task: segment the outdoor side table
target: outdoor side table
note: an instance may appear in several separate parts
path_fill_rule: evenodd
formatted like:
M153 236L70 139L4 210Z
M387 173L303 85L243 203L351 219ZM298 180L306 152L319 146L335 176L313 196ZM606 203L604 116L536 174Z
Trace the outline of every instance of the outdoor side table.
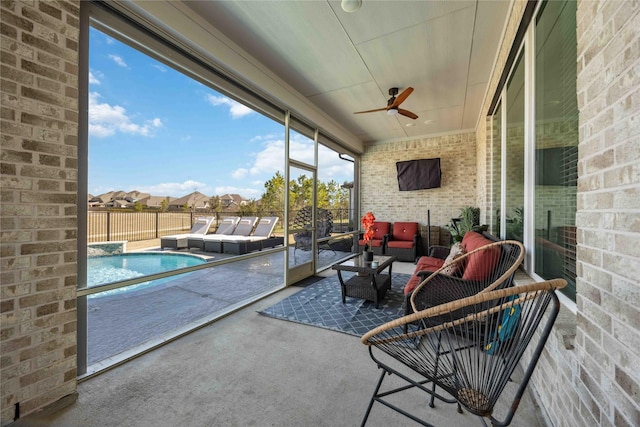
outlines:
M337 270L342 292L342 302L345 303L347 296L363 299L375 302L375 307L379 309L379 301L384 298L385 293L391 286L391 281L392 265L396 258L395 256L374 256L373 261L365 261L361 253L345 261L333 265L332 269ZM342 276L343 271L359 273L345 281ZM388 274L382 272L388 268Z

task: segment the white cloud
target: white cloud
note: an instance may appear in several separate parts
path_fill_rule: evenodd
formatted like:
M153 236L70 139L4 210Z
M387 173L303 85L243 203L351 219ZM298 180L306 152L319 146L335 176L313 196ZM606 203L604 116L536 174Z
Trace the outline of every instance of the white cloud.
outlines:
M281 136L279 138L274 135L269 139L265 138L262 144L263 149L254 155L254 163L250 170L251 175L269 174L272 175L278 170L282 171L284 168L283 156L284 150L284 141ZM314 153L313 148L313 143L307 140L293 136L290 141L290 154L292 158L312 165Z
M148 193L155 196L160 196L181 197L196 191L209 196L214 196L214 189L204 183L193 180L188 180L181 183L164 183L148 186L136 186L139 191Z
M89 135L97 137L104 137L112 135L117 132L145 136L151 136L155 129L162 127L162 121L158 118L148 120L141 124L133 123L127 113L126 109L117 105L113 106L106 103L99 103L100 94L96 92L91 92L89 96Z
M100 85L100 81L90 70L89 75L89 83L91 84Z
M354 177L354 163L340 159L337 152L320 145L318 151L319 162L318 169L318 179L324 182L334 180L340 184L347 182L353 181Z
M89 123L89 135L101 138L107 137L113 135L115 132L114 128L103 126L99 124L95 124Z
M161 72L165 73L167 72L167 68L163 66L158 64L154 64L153 66Z
M302 161L306 163L313 164L314 160L314 142L298 134L293 134L290 140L290 145L289 149L291 158Z
M253 154L253 163L249 168L250 176L268 176L267 180L274 175L276 171L284 171L283 157L284 147L284 142L281 136L277 137L273 136L261 138L253 138L257 141L262 140L262 146L261 150ZM327 182L333 179L339 183L353 180L353 176L354 164L343 160L338 157L338 153L325 147L320 145L318 151L319 162L318 169L318 178L322 181ZM290 152L292 158L311 164L313 163L313 145L307 139L294 134L290 142Z
M234 194L238 194L247 199L258 199L263 194L263 189L247 188L243 188L232 186L218 186L214 188L215 195Z
M242 117L247 115L253 113L253 110L229 98L222 96L207 95L207 99L211 105L216 106L225 106L229 107L230 113L233 119Z
M232 177L235 179L241 179L245 177L247 175L248 171L246 168L239 168L232 172Z
M111 54L108 57L113 60L116 64L124 68L128 68L127 64L126 63L123 58L117 55Z
M254 176L263 174L268 175L273 175L276 171L280 170L280 171L284 170L284 162L283 158L284 148L284 140L272 140L267 142L263 143L263 149L259 152L253 155L254 159L253 166L250 167L250 174Z

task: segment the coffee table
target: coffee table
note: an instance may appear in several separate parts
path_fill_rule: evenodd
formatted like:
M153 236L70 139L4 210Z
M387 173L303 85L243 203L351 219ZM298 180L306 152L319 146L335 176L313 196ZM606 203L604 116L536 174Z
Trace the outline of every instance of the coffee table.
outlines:
M343 305L346 301L346 296L363 299L376 302L374 307L379 308L379 301L384 298L385 293L391 286L391 281L392 265L396 258L395 256L374 256L373 261L365 261L362 254L356 254L348 260L333 265L332 269L337 270L338 277L341 285ZM345 281L342 276L342 271L346 271L359 273ZM388 274L381 273L388 268Z

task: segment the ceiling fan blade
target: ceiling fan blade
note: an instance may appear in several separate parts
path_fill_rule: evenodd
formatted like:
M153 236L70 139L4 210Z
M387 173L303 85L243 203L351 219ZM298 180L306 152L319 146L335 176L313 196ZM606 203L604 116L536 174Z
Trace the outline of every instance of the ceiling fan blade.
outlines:
M385 107L383 108L382 108L370 110L355 112L353 113L355 114L368 113L373 112L384 111L388 109L389 108Z
M415 90L411 87L406 88L401 94L397 96L391 107L397 107Z
M413 119L417 119L418 117L417 115L410 111L402 109L398 109L398 113L405 116Z

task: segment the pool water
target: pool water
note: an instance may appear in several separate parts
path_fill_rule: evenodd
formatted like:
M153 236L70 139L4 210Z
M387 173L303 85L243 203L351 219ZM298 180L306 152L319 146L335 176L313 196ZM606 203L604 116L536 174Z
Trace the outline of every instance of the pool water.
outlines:
M87 264L87 286L91 287L103 284L116 282L143 276L201 264L207 261L195 256L183 254L141 253L122 254L103 256L89 257ZM88 296L95 297L117 294L160 284L175 279L175 276L141 283L121 288L111 290Z

